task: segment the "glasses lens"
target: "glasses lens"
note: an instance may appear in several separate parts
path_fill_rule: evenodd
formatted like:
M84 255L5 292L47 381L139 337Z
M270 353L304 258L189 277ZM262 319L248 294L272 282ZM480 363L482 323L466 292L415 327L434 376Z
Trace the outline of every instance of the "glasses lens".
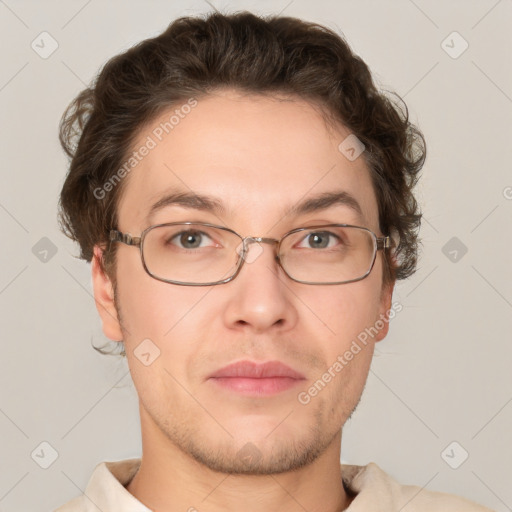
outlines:
M374 260L376 249L376 243L374 235L369 231L363 228L334 226L317 226L313 228L294 232L285 237L282 242L280 259L283 267L292 279L312 283L340 283L359 279L365 276L370 270Z
M143 246L143 258L149 273L156 277L161 279L189 284L211 283L226 279L234 273L238 264L239 256L236 249L241 244L241 238L231 232L218 227L212 227L199 224L175 224L154 227L146 233Z

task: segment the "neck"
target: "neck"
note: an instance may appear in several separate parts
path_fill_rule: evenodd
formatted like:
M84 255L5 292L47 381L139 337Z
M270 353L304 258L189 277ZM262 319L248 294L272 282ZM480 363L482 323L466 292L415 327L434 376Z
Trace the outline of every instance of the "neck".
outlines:
M333 439L325 451L308 464L298 469L284 473L250 475L240 474L233 475L214 471L199 462L169 440L153 423L151 429L143 429L143 453L140 468L126 488L133 496L150 509L161 512L196 511L223 512L230 511L259 512L263 510L278 510L282 512L339 512L345 510L353 499L347 493L343 485L340 464L341 430Z

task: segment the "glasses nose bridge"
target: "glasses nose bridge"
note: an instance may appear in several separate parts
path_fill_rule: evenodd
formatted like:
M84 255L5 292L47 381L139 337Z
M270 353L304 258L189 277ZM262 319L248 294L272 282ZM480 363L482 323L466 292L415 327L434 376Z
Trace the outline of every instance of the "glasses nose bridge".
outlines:
M259 243L278 244L279 240L274 238L260 237L254 237L248 236L243 239L243 240L249 242L247 243L252 243L256 242Z
M248 248L251 243L265 243L270 244L275 246L279 246L280 242L280 240L274 238L262 237L255 237L249 236L244 238L243 239L243 243L247 251L249 249Z
M268 244L273 245L278 248L278 249L275 255L275 259L279 261L279 253L278 255L280 244L280 240L274 238L264 237L257 237L247 236L242 239L243 252L247 255L249 251L250 244L257 243L264 243Z

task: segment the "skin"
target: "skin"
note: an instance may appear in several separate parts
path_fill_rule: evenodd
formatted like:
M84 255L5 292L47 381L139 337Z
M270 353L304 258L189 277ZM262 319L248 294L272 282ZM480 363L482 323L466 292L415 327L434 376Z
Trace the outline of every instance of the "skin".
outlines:
M101 249L96 247L92 267L94 294L106 337L124 341L128 364L139 398L143 450L141 467L126 489L149 508L165 512L192 510L213 512L232 511L333 512L346 509L351 500L341 482L340 456L342 427L359 402L369 371L375 343L387 335L388 323L310 403L304 406L296 399L299 391L308 389L350 346L357 336L391 308L393 284L382 286L382 254L379 250L372 272L362 281L340 285L306 285L290 280L274 260L274 248L268 244L252 263L246 263L235 280L218 286L194 287L169 284L153 279L143 269L138 249L118 244L117 290L100 268ZM137 236L148 226L144 220L149 208L169 186L216 196L226 205L220 216L180 206L168 206L151 219L151 224L178 221L201 221L225 225L244 236L280 237L292 228L319 223L347 223L366 226L379 236L377 203L367 166L362 157L350 162L337 148L349 133L342 125L330 130L316 107L296 97L285 101L226 89L200 100L197 106L131 171L119 205L119 230ZM247 359L259 362L279 360L305 375L303 385L266 397L246 397L214 385L207 376L230 363ZM362 219L345 204L295 217L282 212L307 197L337 189L349 191L362 206ZM149 338L160 349L160 357L146 367L133 353L142 340ZM142 131L134 148L140 147L153 127L170 116L167 112ZM256 456L248 462L237 452L250 444Z

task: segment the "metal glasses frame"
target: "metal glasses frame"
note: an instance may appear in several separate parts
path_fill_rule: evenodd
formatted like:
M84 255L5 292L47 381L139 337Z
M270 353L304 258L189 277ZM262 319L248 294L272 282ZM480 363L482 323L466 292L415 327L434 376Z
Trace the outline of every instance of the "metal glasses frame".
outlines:
M389 236L379 237L372 231L367 228L359 226L347 224L327 224L296 228L284 234L280 240L274 238L260 237L243 237L233 230L229 228L213 224L201 222L170 222L151 226L142 231L140 237L135 237L127 233L123 233L115 229L111 230L109 236L110 242L120 242L130 246L134 246L139 247L142 263L145 270L152 278L167 283L188 286L208 286L227 283L236 278L242 268L248 249L249 243L260 243L277 244L277 250L275 259L286 275L292 280L303 284L318 285L328 285L345 284L362 280L369 275L375 263L377 251L389 248L391 244L391 240ZM191 224L219 229L235 234L241 240L242 246L242 250L237 267L232 275L225 279L217 281L205 283L192 283L170 280L159 277L151 273L146 264L143 250L144 240L148 232L159 227L177 225L193 225ZM279 256L281 243L286 237L296 232L327 227L345 227L362 229L370 233L374 241L374 249L371 264L367 272L362 276L358 278L346 281L336 282L318 282L304 281L296 279L289 274L283 266Z

